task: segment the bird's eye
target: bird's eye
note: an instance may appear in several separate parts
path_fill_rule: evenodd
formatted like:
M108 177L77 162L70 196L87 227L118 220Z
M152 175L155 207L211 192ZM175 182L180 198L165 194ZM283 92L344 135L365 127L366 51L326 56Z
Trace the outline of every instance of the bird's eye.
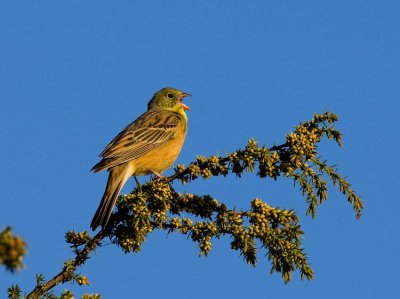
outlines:
M173 99L174 97L175 96L171 93L168 93L167 96L168 98Z

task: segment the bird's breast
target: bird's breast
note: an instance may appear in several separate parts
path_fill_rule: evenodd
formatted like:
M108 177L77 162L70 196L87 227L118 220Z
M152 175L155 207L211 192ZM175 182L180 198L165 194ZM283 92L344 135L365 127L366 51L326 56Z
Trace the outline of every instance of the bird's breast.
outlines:
M179 128L173 138L169 141L140 157L130 162L134 165L135 171L134 175L144 175L151 174L154 172L161 173L171 167L177 158L180 152L183 145L186 134L186 125L185 127Z

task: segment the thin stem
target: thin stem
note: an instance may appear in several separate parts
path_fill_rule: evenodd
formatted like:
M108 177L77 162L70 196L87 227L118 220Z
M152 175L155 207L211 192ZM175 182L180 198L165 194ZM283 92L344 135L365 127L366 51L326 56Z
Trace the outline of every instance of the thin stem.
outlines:
M38 299L52 288L60 283L63 283L71 280L74 272L76 268L83 264L86 260L89 254L97 247L98 247L103 238L105 238L108 234L107 235L103 229L97 234L96 234L94 238L89 241L86 245L77 255L73 260L71 267L65 267L61 272L56 275L51 279L43 284L37 285L32 292L28 294L27 299Z
M163 181L169 183L175 180L176 179L181 178L185 175L190 173L190 171L187 167L186 169L180 172L170 176L162 178ZM272 146L272 147L267 150L272 151L278 151L283 149L284 148L289 147L289 145L288 143L284 143L284 144ZM225 157L223 158L219 159L220 163L224 163L229 162L229 157Z

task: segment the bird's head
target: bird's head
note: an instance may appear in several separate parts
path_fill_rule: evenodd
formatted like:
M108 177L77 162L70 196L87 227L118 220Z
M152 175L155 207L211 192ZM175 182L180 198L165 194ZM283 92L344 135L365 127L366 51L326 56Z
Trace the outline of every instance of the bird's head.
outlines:
M148 105L148 109L165 109L182 113L186 110L189 110L190 108L182 102L184 97L191 96L190 94L186 93L174 88L167 88L162 89L154 94L153 98L149 101Z

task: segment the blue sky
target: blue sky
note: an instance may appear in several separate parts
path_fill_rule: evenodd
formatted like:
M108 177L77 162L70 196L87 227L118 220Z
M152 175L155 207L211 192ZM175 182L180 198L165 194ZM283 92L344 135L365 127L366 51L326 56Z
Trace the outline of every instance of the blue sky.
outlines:
M93 174L88 171L98 160L97 155L118 132L143 112L153 93L165 86L172 86L193 94L186 102L192 109L189 113L189 132L178 162L187 164L198 155L223 154L244 145L253 136L262 144L282 143L286 133L301 121L310 119L314 112L332 111L340 117L338 128L344 133L342 149L324 142L319 149L322 156L336 165L362 197L366 208L361 221L356 221L353 211L339 192L332 190L327 203L320 207L315 220L305 216L306 205L298 190L288 181L273 182L246 175L243 179L221 178L175 187L182 192L209 193L232 207L247 209L252 198L260 197L271 205L295 209L301 219L305 235L304 244L315 273L314 281L302 282L297 274L286 286L279 275L269 275L270 266L260 251L258 268L247 266L238 253L229 250L229 239L216 240L209 258L199 257L196 245L182 236L156 232L150 235L139 254L126 255L113 245L100 248L80 271L92 281L89 287L67 285L56 288L56 294L69 287L79 297L82 293L99 292L106 298L195 298L295 298L392 298L398 293L399 243L398 156L400 49L400 4L396 1L359 1L212 1L0 1L0 126L2 166L0 173L0 229L8 224L29 243L29 252L25 260L26 269L13 275L0 268L0 297L5 297L6 288L16 282L26 291L32 290L35 274L41 272L48 278L59 272L63 262L72 255L64 240L66 230L87 230L106 184L106 173ZM132 179L123 190L128 193L135 185Z

